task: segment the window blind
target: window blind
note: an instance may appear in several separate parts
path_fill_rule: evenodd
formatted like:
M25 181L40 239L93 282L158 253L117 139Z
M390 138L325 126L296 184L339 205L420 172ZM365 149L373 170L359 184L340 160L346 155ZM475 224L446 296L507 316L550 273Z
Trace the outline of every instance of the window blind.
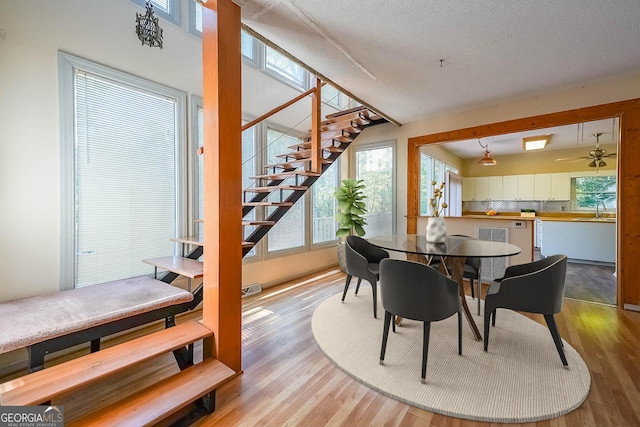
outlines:
M75 147L75 207L76 287L153 273L153 267L143 263L141 259L174 254L174 245L169 239L175 235L177 211L176 204L177 100L106 79L83 71L76 71L74 79Z

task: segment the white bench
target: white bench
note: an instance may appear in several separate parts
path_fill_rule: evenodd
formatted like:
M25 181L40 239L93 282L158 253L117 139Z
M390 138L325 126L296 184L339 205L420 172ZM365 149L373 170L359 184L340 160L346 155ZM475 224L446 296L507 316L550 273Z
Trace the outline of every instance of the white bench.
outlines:
M44 355L82 343L91 342L91 352L99 350L101 337L165 318L165 327L172 327L175 323L175 315L193 308L194 297L192 293L147 276L111 282L39 296L0 303L0 354L26 347L29 354L29 370L34 371L44 368Z

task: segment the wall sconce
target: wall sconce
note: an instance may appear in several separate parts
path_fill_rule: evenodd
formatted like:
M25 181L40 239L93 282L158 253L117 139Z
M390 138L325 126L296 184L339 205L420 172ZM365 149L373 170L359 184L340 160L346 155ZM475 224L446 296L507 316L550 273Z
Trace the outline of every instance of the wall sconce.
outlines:
M136 13L136 33L139 39L142 43L142 46L146 44L151 47L156 47L163 48L163 31L159 25L158 18L154 15L152 3L148 0L146 2L146 13L143 15L139 13Z
M483 156L478 162L479 165L486 166L493 166L497 164L496 160L494 159L490 156L490 152L488 148L488 142L487 144L483 146L479 138L478 141L481 147L485 149Z
M549 142L551 134L547 135L535 136L523 138L523 149L526 151L544 149Z

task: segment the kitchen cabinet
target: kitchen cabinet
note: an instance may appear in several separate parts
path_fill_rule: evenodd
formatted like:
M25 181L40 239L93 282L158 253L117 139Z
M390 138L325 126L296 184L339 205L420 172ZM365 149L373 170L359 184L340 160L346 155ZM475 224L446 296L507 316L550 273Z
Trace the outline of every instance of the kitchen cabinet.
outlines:
M535 200L535 194L534 189L535 187L534 174L525 174L523 175L507 175L502 177L503 189L502 200Z
M471 201L475 200L475 188L476 178L470 177L472 178L463 178L462 185L462 201Z
M567 171L562 173L555 173L535 174L534 179L534 194L535 200L545 201L548 200L570 200L570 175Z
M462 193L463 201L475 201L498 200L503 200L502 176L491 176L489 177L472 177L463 179L463 186Z
M489 184L488 177L477 177L475 181L475 200L480 201L489 200Z
M489 200L503 200L503 176L489 176L488 179L488 196Z

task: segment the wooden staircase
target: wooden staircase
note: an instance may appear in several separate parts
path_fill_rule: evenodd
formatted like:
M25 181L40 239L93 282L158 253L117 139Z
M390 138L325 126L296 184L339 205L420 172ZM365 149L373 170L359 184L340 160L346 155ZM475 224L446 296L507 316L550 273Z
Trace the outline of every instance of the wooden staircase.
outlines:
M212 332L197 322L190 321L75 359L35 372L0 385L0 405L5 406L20 406L50 404L55 405L58 396L90 386L160 355L173 352L181 368L180 372L161 381L114 404L87 415L66 425L91 426L115 425L122 426L141 426L152 425L168 417L193 402L198 402L205 412L212 412L215 404L215 389L237 374L214 358L207 358L199 363L193 364L193 344L198 341L212 339Z

